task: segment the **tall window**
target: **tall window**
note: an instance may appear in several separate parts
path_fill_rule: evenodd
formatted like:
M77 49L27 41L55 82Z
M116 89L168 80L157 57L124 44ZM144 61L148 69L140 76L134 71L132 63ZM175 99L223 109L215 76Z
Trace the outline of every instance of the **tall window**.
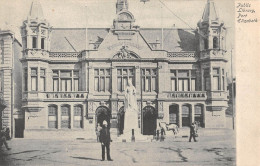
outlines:
M67 70L53 70L53 91L61 91L65 92L74 91L79 91L79 71ZM73 87L72 85L73 82Z
M204 49L208 49L208 39L204 39Z
M213 47L214 49L219 48L219 41L217 37L214 37L213 40Z
M213 68L213 90L220 90L220 73L219 68Z
M41 49L44 49L45 47L45 38L41 38Z
M46 76L45 69L40 69L40 91L45 91L46 89Z
M134 71L134 69L129 67L130 68L118 68L117 71L117 87L118 91L123 92L125 90L128 80L132 81L132 83L135 87L134 74L135 76Z
M48 128L57 128L57 107L55 106L49 106L48 109Z
M24 91L28 91L28 70L26 67L24 70Z
M143 69L141 70L142 72L142 90L146 92L151 92L156 91L157 85L157 80L156 82L157 74L157 69Z
M109 69L95 69L94 72L95 77L94 78L94 90L98 92L103 92L112 90L111 89L111 70Z
M66 105L62 106L61 107L61 128L70 128L70 107Z
M37 37L32 37L32 48L37 48Z
M225 72L223 68L222 71L222 89L225 90Z
M195 91L196 89L196 70L171 70L171 90L174 91Z
M31 68L31 91L37 91L37 86L38 88L37 83L37 76L38 72L37 74L37 68Z
M210 77L209 68L205 68L207 69L204 69L204 90L206 91L210 90L211 87L210 82Z
M73 125L74 123L74 128L82 128L83 127L82 116L83 115L82 106L74 106L74 121Z

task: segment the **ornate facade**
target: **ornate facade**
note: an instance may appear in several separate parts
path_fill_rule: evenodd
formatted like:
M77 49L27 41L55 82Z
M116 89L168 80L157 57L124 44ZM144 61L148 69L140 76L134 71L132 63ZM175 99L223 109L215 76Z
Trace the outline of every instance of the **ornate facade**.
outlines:
M139 124L143 134L149 135L153 133L158 122L174 123L181 127L189 126L193 121L198 121L201 127L212 128L225 128L225 111L227 107L226 71L225 30L224 23L220 21L215 11L214 1L209 0L206 5L202 18L198 23L197 31L190 29L175 29L166 28L162 29L150 28L143 29L136 25L134 16L128 9L129 3L125 0L118 0L116 6L117 17L112 22L112 28L53 28L44 17L40 3L36 1L32 4L28 19L24 21L22 28L23 50L23 56L21 60L23 73L22 78L23 91L22 98L25 128L24 133L26 137L36 137L40 132L52 136L57 133L65 135L72 132L77 132L77 137L93 137L97 123L101 123L104 119L108 120L113 135L121 134L123 130L124 112L124 89L127 81L131 80L136 88L139 111Z

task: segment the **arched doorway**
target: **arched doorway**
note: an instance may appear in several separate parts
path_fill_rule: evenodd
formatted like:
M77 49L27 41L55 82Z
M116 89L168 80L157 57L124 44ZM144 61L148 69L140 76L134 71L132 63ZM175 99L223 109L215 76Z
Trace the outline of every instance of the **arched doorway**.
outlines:
M191 122L191 111L190 107L192 106L188 105L183 105L182 108L182 127L186 127L190 126Z
M118 117L117 115L118 119L118 126L119 134L123 134L124 126L124 118L125 112L124 111L124 107L121 107L118 112Z
M169 124L175 124L179 126L179 116L178 118L179 110L179 106L175 104L173 106L172 104L169 108Z
M150 106L146 106L145 108L144 106L143 113L143 134L146 135L153 135L156 129L157 112L156 111L154 107Z
M204 127L203 116L203 105L195 105L195 120L198 124L199 127Z
M111 114L110 110L106 107L105 106L101 106L97 108L96 111L96 127L98 123L102 125L104 120L106 120L108 123L108 127L110 127L110 120Z

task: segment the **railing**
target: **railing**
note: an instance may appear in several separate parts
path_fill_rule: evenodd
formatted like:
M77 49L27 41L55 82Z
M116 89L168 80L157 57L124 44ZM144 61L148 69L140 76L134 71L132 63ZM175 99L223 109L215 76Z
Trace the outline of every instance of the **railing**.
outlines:
M209 50L203 51L201 52L200 57L201 59L212 58L214 59L217 58L225 59L225 51L220 49L211 49Z
M175 91L177 92L165 92L167 93L167 97L169 98L180 99L203 99L203 100L207 98L207 96L206 91L177 91L179 92Z
M82 56L80 52L50 52L49 55L50 58L81 58Z
M168 58L195 58L199 56L194 52L168 52L167 55Z
M86 99L87 95L87 92L44 92L45 96L45 99Z

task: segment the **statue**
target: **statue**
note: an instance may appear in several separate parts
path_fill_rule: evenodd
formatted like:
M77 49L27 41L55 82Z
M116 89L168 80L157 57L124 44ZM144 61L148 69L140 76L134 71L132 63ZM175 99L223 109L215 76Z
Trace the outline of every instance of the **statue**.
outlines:
M132 85L132 81L130 80L128 80L128 84L125 90L124 110L125 112L124 129L123 133L127 135L131 135L132 133L132 129L134 129L135 133L138 134L140 133L138 125L138 111L136 95L136 90L134 86Z

